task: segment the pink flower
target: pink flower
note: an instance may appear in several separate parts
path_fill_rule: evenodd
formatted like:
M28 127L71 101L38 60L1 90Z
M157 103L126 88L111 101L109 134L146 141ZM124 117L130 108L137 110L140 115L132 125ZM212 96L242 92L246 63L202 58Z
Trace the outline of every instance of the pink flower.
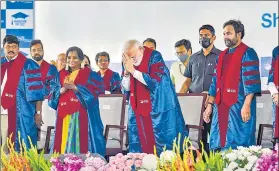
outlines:
M117 165L122 162L121 159L122 158L116 158L115 163Z
M142 161L140 160L136 160L135 163L135 167L138 167L136 168L141 167L142 163Z
M125 165L125 164L121 162L122 163L120 163L116 166L120 169L124 169Z
M124 171L132 171L131 167L128 167L128 166L124 168Z
M96 169L92 166L85 166L87 167L83 167L79 170L82 171L96 171Z
M119 153L115 156L118 158L124 157L123 156L123 154L121 153Z
M133 167L134 161L130 159L126 161L126 166L131 167L132 165Z

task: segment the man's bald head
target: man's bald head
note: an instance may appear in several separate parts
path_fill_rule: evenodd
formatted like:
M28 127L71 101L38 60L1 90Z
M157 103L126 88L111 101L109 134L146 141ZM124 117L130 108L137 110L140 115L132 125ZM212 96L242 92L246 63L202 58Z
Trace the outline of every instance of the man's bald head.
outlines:
M57 64L57 68L59 71L65 68L66 66L66 54L64 53L60 53L57 58L56 62Z

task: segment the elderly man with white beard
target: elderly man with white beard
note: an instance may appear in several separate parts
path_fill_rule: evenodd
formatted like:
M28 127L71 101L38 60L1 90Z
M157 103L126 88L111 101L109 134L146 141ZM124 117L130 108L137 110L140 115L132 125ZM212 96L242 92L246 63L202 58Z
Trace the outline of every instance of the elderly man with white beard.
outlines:
M173 145L173 141L180 133L181 137L180 145L182 145L184 138L188 136L188 132L185 125L181 110L175 90L171 81L170 74L168 69L164 62L160 52L148 48L144 46L137 40L128 40L124 46L124 52L122 56L123 68L123 74L122 85L126 93L130 94L128 116L128 125L129 147L129 152L135 152L154 153L154 146L156 146L157 153L160 154L165 146L167 150L171 150Z

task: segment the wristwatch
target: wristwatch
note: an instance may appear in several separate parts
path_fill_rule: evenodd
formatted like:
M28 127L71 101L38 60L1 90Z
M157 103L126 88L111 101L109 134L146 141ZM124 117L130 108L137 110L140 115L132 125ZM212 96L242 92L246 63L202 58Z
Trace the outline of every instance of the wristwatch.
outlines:
M41 111L35 111L37 112L35 113L40 115L41 113Z

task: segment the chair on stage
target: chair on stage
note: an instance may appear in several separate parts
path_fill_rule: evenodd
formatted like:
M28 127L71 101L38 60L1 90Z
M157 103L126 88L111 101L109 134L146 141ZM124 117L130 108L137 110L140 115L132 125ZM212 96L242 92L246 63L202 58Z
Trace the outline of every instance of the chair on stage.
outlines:
M203 113L205 108L204 105L206 98L206 94L186 93L188 94L177 94L180 105L182 112L184 118L189 132L189 137L191 141L193 146L198 149L201 149L201 145L200 142L202 138L203 126Z
M121 94L110 94L108 95L100 95L99 98L99 106L101 118L105 129L104 135L106 140L106 156L110 156L115 155L118 153L122 153L124 145L124 141L123 140L125 127L124 123L125 117L125 110L126 102L125 95Z
M256 96L256 106L257 104L256 113L256 118L257 116L256 123L256 131L257 141L257 145L261 145L262 147L269 148L273 148L274 144L274 141L272 135L273 135L272 132L273 127L272 124L272 99L270 93L267 91L263 91L261 95L262 96Z

